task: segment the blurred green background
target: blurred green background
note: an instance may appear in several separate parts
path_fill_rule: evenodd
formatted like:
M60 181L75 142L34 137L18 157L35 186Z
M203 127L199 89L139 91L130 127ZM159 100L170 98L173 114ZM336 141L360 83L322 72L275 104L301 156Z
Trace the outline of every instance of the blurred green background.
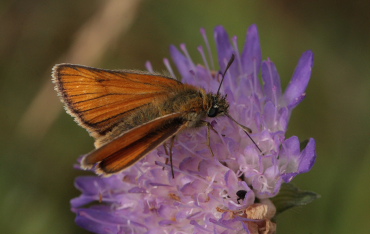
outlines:
M278 216L278 233L370 233L370 201L370 146L370 64L370 2L358 0L339 3L335 0L319 1L266 1L260 0L166 1L162 0L150 1L107 1L81 1L75 0L53 1L42 0L24 1L3 0L0 4L0 137L0 233L32 234L53 233L88 233L74 224L74 214L70 212L69 200L79 195L73 184L74 178L85 173L72 168L78 156L93 149L93 139L64 112L50 81L51 69L55 63L67 62L112 69L119 68L145 69L144 62L150 59L157 70L164 70L162 59L169 56L169 45L185 43L195 61L201 62L196 47L204 42L198 30L204 26L213 45L213 30L216 25L223 24L231 36L238 35L240 47L245 39L246 29L255 22L259 29L264 59L271 58L276 64L285 87L290 79L299 58L304 51L311 49L315 54L315 64L306 99L293 113L287 136L298 135L302 140L313 136L317 141L318 160L311 173L298 176L293 182L300 188L320 193L322 198L307 206L291 210Z

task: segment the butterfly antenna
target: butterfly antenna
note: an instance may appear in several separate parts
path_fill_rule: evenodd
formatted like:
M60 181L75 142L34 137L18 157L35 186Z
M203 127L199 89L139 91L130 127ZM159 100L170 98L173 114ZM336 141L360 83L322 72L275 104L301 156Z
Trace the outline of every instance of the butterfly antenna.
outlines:
M216 95L218 96L219 94L220 89L225 77L226 73L233 62L235 58L235 56L236 55L232 54L230 59L228 63L224 72L225 73L221 73L222 77L222 80L221 81Z
M262 151L253 139L248 132L245 131L245 132L249 138L260 152L261 154L262 152Z
M252 130L249 128L239 123L228 114L225 114L225 115L240 127L242 128L249 138L260 152L261 154L262 152L262 151L250 135L251 132L252 134Z
M250 135L251 132L252 134L252 130L249 128L239 123L228 114L225 115L240 127L242 128L249 138L260 152L262 153L262 151ZM232 64L235 58L235 56L236 55L232 54L230 59L228 63L224 72L225 73L218 73L222 75L222 79L219 86L217 93L218 96L219 94L220 89L225 77L226 73Z
M260 152L261 154L262 152L262 151L250 135L251 132L252 134L252 130L249 128L239 123L228 114L226 113L225 115L240 127L242 128L249 138ZM230 59L226 67L224 72L222 73L220 72L218 73L222 75L222 78L216 95L218 96L220 91L221 86L224 80L226 73L232 64L235 58L235 56L236 55L232 54Z

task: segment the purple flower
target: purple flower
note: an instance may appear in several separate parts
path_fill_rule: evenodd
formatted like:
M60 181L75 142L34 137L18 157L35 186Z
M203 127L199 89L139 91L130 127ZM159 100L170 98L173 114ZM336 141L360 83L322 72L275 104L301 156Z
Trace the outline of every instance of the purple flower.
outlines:
M313 54L310 50L303 54L290 83L284 93L281 87L280 78L274 63L269 59L262 61L262 55L257 27L253 24L248 30L247 41L243 50L239 53L236 36L231 41L224 28L220 26L215 29L215 35L220 70L224 71L232 53L237 57L226 74L220 93L227 95L230 106L229 114L240 123L252 129L251 137L259 147L255 146L242 129L228 118L217 117L211 123L218 133L211 131L211 147L216 156L211 155L207 142L207 128L203 127L193 131L185 131L177 136L173 149L175 178L172 178L170 166L166 162L168 156L163 145L159 147L129 169L109 177L90 176L77 178L75 184L83 194L71 201L72 209L77 215L77 224L95 233L238 233L243 232L258 233L263 229L274 232L276 225L269 220L275 215L275 207L268 199L278 194L282 183L289 183L296 175L310 171L315 162L316 157L315 140L311 138L303 150L297 136L286 138L285 135L292 110L304 99L313 64ZM203 65L194 64L184 45L180 45L180 50L173 46L170 49L172 57L181 76L182 82L205 88L209 92L215 93L219 86L220 78L217 74L205 30L201 29L208 53L208 61L203 47L198 48L204 61ZM165 63L170 73L175 76L169 62L166 58ZM258 75L262 71L263 85ZM148 70L152 70L151 65L147 63Z

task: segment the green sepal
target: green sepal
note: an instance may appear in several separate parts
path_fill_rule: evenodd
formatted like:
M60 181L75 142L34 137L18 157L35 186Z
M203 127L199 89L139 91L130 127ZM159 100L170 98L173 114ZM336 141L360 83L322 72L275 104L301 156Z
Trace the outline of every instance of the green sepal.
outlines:
M284 183L281 187L279 194L271 199L271 200L274 204L276 208L276 215L277 215L289 209L294 207L306 205L310 203L319 198L320 198L320 195L314 192L308 191L304 191L300 190L296 187L290 183Z

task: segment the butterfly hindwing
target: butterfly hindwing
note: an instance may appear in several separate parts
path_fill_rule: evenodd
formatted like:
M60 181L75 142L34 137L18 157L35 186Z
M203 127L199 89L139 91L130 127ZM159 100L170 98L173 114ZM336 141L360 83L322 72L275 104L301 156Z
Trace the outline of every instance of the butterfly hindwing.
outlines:
M109 174L118 172L132 165L143 157L148 153L163 143L168 139L187 127L188 121L183 118L181 113L173 113L156 119L147 123L132 129L124 133L120 136L85 156L81 164L86 168L90 168L98 162L98 172L100 173Z

